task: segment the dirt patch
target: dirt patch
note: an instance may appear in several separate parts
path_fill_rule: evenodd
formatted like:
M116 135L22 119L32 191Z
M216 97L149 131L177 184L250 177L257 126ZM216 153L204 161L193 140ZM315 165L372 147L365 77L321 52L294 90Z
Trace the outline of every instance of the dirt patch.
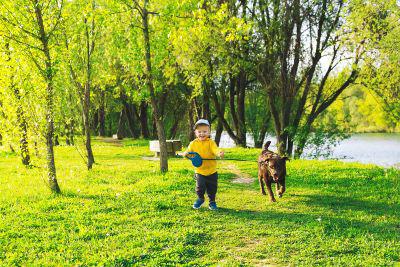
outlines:
M232 183L236 183L247 184L253 183L255 180L256 179L247 174L240 171L235 165L231 164L229 165L225 165L224 167L232 173L235 174L235 178L232 181Z
M99 142L100 141L111 144L112 145L121 147L123 146L122 141L122 140L115 139L110 137L107 137L103 138L99 138Z
M156 157L142 157L143 160L158 161L160 161L160 158Z

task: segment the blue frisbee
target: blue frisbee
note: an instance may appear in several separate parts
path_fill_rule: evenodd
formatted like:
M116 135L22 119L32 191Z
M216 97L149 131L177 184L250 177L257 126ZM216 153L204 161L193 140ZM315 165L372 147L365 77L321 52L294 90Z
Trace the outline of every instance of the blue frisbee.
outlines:
M201 158L201 156L196 152L188 152L186 156L189 160L191 160L193 166L196 167L200 167L202 164L204 159L205 160L216 160L214 159L205 159Z
M203 160L200 155L196 152L188 152L186 156L189 160L191 160L193 166L196 167L200 167L202 164Z

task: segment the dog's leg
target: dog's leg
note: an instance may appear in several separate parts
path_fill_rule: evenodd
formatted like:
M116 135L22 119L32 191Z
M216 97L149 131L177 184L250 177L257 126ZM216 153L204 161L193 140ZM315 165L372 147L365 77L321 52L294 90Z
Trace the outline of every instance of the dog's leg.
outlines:
M280 183L278 182L276 182L276 194L280 197L281 197L280 194Z
M270 199L271 202L276 202L273 192L271 188L271 181L269 180L270 181L266 181L266 184L268 192Z
M283 197L282 196L284 193L286 188L285 187L285 180L281 181L280 184L279 197Z
M266 195L265 189L264 188L263 175L259 173L258 178L260 186L260 188L262 195Z

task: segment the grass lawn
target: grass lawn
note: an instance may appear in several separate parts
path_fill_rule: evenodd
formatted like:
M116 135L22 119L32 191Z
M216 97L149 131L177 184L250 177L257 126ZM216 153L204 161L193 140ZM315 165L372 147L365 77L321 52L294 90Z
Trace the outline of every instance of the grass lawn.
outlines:
M245 158L254 162L219 161L219 190L217 195L218 211L213 212L204 207L199 210L192 210L191 206L196 197L194 191L193 168L188 160L172 158L169 162L169 172L164 175L159 172L159 162L143 160L141 156L151 156L147 141L126 141L120 146L96 139L93 146L96 163L92 171L87 171L84 164L75 147L60 146L56 148L56 163L58 180L63 193L58 196L52 195L47 187L45 171L41 168L26 169L21 164L18 156L0 150L0 266L20 265L27 266L91 266L95 265L106 266L269 266L379 266L398 265L400 261L400 170L384 169L376 166L334 161L317 161L295 160L288 162L287 193L275 203L270 203L268 198L260 194L257 179L252 183L233 183L236 174L232 173L232 164L243 173L256 178L257 172L256 159L259 149L226 149L226 157Z

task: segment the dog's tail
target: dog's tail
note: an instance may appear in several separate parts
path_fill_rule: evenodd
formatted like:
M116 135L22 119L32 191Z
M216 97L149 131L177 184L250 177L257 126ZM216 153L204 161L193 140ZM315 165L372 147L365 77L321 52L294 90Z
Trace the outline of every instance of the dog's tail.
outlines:
M271 143L271 141L267 141L264 145L263 150L266 150L264 151L268 150L269 147Z

